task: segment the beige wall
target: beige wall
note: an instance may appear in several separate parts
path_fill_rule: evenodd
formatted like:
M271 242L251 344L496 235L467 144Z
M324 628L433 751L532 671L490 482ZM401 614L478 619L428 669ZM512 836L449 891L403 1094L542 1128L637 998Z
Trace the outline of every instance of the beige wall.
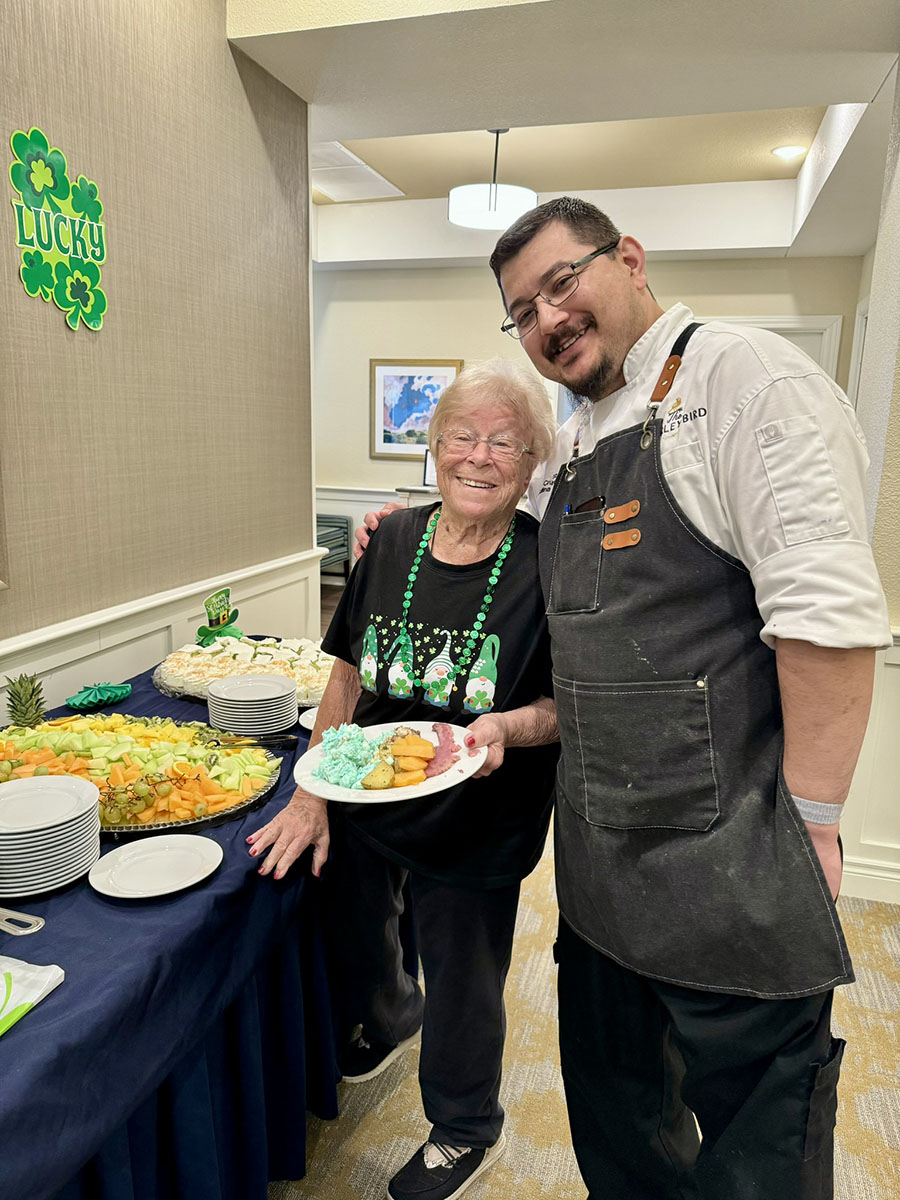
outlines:
M878 510L873 539L873 549L887 598L892 626L900 629L900 353L898 353L892 389L891 413L887 431Z
M10 588L0 593L0 638L208 577L227 579L233 569L297 552L312 545L309 409L306 105L225 41L225 0L157 0L153 5L129 0L5 0L0 45L0 127L7 195L0 242L0 361L3 367L0 456ZM7 174L10 133L36 125L67 155L70 171L97 181L107 223L108 261L101 270L109 307L101 332L70 331L56 306L27 296L21 284Z
M522 349L498 330L503 313L494 279L486 267L317 271L314 276L315 352L314 397L316 433L316 482L320 485L389 488L421 482L421 466L369 458L369 358L460 358L470 362L496 355L523 360ZM856 258L813 258L676 262L654 260L649 267L651 286L663 307L682 299L702 316L781 315L842 315L843 321L837 380L846 386L862 259Z

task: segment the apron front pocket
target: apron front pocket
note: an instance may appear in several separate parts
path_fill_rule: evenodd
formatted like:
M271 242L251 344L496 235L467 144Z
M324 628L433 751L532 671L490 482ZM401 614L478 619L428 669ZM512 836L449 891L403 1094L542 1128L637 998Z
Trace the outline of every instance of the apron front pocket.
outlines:
M588 683L553 676L562 750L559 777L568 804L590 824L622 829L672 828L693 831L707 831L719 816L719 797L713 757L709 716L709 687L707 679L613 683Z
M554 554L547 610L548 614L557 614L595 611L599 603L600 572L602 560L602 540L606 530L601 509L593 509L585 512L564 514L560 521Z

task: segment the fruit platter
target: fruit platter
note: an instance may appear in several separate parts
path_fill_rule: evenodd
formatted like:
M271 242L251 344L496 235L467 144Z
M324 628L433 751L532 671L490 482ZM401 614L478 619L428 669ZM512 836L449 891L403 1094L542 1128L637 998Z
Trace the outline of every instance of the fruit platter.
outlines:
M239 742L222 746L218 740L227 736L199 722L179 723L161 717L139 718L118 713L110 715L70 716L0 730L0 782L44 775L73 775L93 782L99 788L101 829L108 833L131 833L200 824L215 824L243 813L258 804L278 782L281 760L265 750Z
M206 699L209 684L213 681L235 676L259 674L276 674L288 677L296 683L299 707L319 705L335 659L322 651L319 643L307 639L249 638L218 637L205 648L191 642L175 651L160 663L153 675L153 683L164 694Z

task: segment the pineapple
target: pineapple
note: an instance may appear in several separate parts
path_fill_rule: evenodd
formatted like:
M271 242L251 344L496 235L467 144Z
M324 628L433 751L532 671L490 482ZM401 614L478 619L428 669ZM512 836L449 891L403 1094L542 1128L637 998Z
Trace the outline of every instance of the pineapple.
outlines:
M45 708L41 684L35 675L23 674L14 679L7 676L7 703L9 720L14 726L27 727L36 725L44 718Z

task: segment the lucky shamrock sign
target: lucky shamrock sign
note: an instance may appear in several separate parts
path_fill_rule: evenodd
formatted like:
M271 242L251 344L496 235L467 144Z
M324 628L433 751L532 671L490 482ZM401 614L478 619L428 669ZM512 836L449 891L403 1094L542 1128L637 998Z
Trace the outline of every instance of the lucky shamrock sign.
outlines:
M44 132L34 127L28 133L18 130L11 135L10 143L14 157L8 175L18 196L12 200L16 224L16 246L23 252L19 274L28 295L54 302L66 315L66 323L75 331L81 321L89 330L100 330L108 300L100 285L100 266L106 259L105 225L101 221L103 210L96 183L79 174L72 182L65 155L57 148L51 148Z

